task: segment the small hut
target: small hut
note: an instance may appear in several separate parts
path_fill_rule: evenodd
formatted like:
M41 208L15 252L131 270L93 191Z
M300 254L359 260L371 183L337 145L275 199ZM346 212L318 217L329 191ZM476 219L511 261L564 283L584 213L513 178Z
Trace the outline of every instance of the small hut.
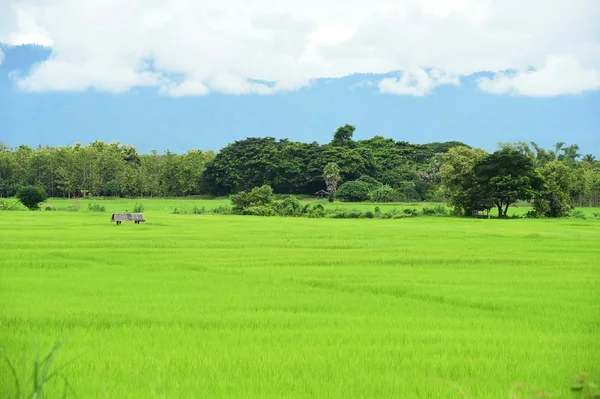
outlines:
M329 192L324 190L321 190L315 193L317 199L327 198L329 196Z
M485 218L489 219L490 217L490 209L473 209L472 216L472 217L477 218Z
M111 218L111 222L116 222L117 225L119 225L123 222L135 222L133 223L138 224L141 222L145 222L145 219L142 213L113 213Z

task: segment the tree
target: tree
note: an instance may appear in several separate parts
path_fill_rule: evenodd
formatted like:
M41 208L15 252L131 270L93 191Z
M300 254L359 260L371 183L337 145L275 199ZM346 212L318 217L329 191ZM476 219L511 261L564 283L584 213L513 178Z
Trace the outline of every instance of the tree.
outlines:
M365 201L369 199L370 195L369 185L362 181L351 181L345 183L341 185L337 193L337 196L344 201L353 202L358 202Z
M41 187L37 186L25 186L20 188L16 195L16 196L22 204L30 210L35 210L39 209L39 204L43 202L47 199L47 195Z
M260 187L256 187L249 191L243 191L237 194L231 196L231 201L233 205L233 209L234 213L245 214L249 208L264 207L270 207L273 203L273 191L271 187L267 185Z
M487 153L483 150L464 147L454 147L444 155L444 159L439 171L443 186L448 195L448 201L455 209L455 213L460 214L470 215L474 208L479 208L486 202L476 197L480 194L476 188L475 175L474 171L476 166L486 157Z
M337 163L331 162L325 166L323 173L323 177L325 180L326 185L329 196L329 201L332 202L335 200L338 182L340 181L341 177L340 173L340 169Z
M596 162L595 156L591 154L587 154L583 157L582 161L586 163L593 164Z
M544 189L540 193L534 202L534 209L538 215L555 218L567 216L573 208L573 202L569 192L573 189L574 180L573 171L560 161L552 161L540 168L540 173L544 179L545 183Z
M355 126L349 125L347 124L338 128L333 136L333 141L332 139L331 145L335 146L344 147L352 147L354 143L352 140L355 129L356 130Z
M391 187L387 185L383 185L376 188L370 193L370 200L374 202L392 202L396 199L397 195L395 190Z
M474 167L475 183L472 193L476 194L475 200L494 203L498 210L498 217L505 217L510 205L519 200L532 200L542 188L543 180L535 170L533 163L529 157L516 150L505 148L485 157Z

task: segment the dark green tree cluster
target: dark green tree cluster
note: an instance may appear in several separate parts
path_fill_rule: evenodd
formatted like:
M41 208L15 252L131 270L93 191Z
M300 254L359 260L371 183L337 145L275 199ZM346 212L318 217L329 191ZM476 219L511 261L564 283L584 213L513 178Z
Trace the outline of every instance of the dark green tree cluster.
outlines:
M270 138L250 138L232 143L223 148L207 166L204 176L204 184L208 192L215 195L225 195L247 190L264 185L270 185L277 194L311 194L323 189L335 192L330 184L356 180L362 176L372 177L382 184L401 190L409 200L422 200L434 199L439 193L440 181L435 167L436 157L452 148L466 145L459 142L437 143L419 145L385 138L378 136L368 140L353 141L354 126L346 125L336 130L330 143L323 145ZM325 167L336 164L335 179L325 179L328 183L324 186L324 173L328 173Z
M443 156L439 172L448 201L455 209L456 213L468 215L477 210L497 209L499 217L506 217L509 206L519 201L528 201L533 203L535 216L546 217L563 217L568 215L576 203L592 205L600 187L600 167L591 154L579 162L578 146L574 145L566 147L560 142L554 150L547 151L534 144L521 143L501 143L501 149L491 154L479 149L471 149L464 147L453 148Z

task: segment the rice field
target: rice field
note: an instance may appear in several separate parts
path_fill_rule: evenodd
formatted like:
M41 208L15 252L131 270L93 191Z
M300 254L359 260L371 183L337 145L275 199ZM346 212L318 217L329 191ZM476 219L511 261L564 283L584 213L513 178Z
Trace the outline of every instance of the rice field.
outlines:
M362 220L270 218L211 215L173 215L171 209L184 206L211 206L221 201L144 200L146 224L110 225L108 213L78 212L0 212L0 345L15 362L22 382L30 375L36 347L45 352L59 337L65 341L56 361L80 398L371 398L509 398L523 387L520 397L532 397L533 391L543 390L561 398L571 398L572 376L583 371L600 381L600 220L483 220L425 217L397 220ZM13 381L5 364L0 362L0 398L14 395ZM133 205L135 200L102 201L110 213ZM59 393L57 384L49 384L47 398Z

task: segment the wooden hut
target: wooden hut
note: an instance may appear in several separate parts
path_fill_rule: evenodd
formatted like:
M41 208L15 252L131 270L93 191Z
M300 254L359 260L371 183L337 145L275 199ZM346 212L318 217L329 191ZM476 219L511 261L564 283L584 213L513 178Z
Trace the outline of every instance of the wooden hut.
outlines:
M319 199L325 198L329 196L329 192L324 190L321 190L315 193L315 194L318 200Z
M142 213L113 213L111 218L111 222L115 222L118 226L119 225L123 222L135 222L133 223L138 224L141 222L145 222L145 219Z

